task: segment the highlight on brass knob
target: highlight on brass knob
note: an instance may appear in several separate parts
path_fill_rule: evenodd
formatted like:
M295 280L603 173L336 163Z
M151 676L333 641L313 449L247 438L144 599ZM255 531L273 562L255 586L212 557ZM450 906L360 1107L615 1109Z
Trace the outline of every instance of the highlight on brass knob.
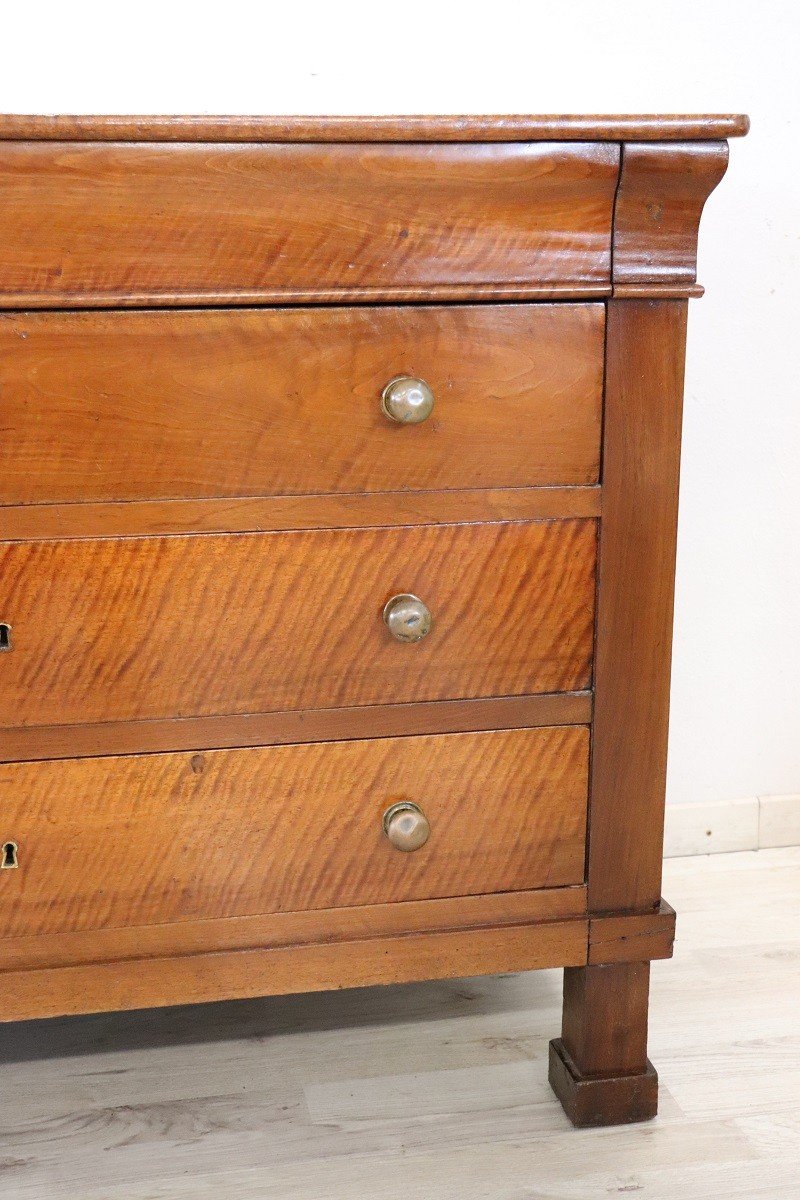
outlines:
M383 389L381 400L381 407L384 415L393 421L402 424L417 424L426 420L430 415L434 406L434 396L432 390L424 380L407 376L399 376L392 379Z
M384 832L393 846L403 852L413 852L426 843L430 835L430 824L424 813L418 805L410 802L399 802L387 809L383 817Z
M402 642L416 642L425 637L430 631L432 624L432 616L430 611L421 599L412 594L398 594L391 598L384 607L383 618L390 632L395 639Z

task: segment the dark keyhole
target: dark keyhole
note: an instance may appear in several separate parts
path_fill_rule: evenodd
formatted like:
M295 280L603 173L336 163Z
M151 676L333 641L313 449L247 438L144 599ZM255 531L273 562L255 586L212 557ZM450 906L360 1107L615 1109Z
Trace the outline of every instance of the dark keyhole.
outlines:
M16 843L12 842L7 842L2 847L2 858L0 861L0 869L16 869L18 866L18 848Z
M11 650L11 626L6 623L0 623L0 651L6 651Z

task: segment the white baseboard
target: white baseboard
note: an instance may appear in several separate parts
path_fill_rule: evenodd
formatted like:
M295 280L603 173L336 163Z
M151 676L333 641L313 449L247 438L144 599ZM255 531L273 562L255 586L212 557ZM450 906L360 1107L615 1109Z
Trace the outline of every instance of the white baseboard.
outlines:
M718 853L755 849L758 847L759 814L759 802L757 797L744 799L668 805L666 812L664 851L665 857Z
M800 845L800 799L800 795L756 797L703 803L667 805L664 850L665 857L718 853L782 846Z
M759 848L791 846L800 845L800 795L760 797L759 801Z

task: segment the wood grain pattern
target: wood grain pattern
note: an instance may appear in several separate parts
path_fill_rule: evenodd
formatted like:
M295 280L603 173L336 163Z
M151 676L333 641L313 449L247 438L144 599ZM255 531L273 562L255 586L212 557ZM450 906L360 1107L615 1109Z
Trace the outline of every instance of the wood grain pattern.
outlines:
M392 293L433 299L430 288L479 289L555 283L567 289L609 285L612 206L619 165L619 147L599 144L426 145L192 145L5 142L0 145L0 205L4 234L0 247L0 306L12 308L35 307L250 303Z
M654 283L617 283L613 289L613 299L656 299L660 300L701 298L705 293L704 287L700 284L678 283L674 284L666 283Z
M61 968L3 973L0 1022L91 1012L117 1011L238 998L287 994L504 972L533 970L585 961L585 918L528 925L425 933L348 942L234 951L92 964Z
M370 492L596 483L598 475L605 322L603 305L539 305L204 312L25 313L0 315L0 371L4 440L0 502L9 503ZM404 427L389 421L379 409L382 386L402 373L424 378L436 397L434 413L423 425Z
M281 497L237 497L218 499L14 505L0 507L0 541L211 533L398 526L595 517L601 515L601 490L598 486L550 488L477 489Z
M610 1076L642 1074L647 1068L647 1023L650 962L616 964L566 969L564 980L564 1006L562 1026L562 1040L580 1076Z
M96 929L0 939L0 981L5 971L34 970L92 963L216 953L224 951L360 941L411 934L513 926L577 919L587 920L585 884L552 888L365 905L174 922L143 926Z
M0 936L9 937L483 893L580 883L583 879L589 738L584 727L550 728L184 754L3 765L0 769L1 840L13 839L19 846L20 867L0 879ZM421 805L431 824L430 841L412 854L397 852L382 831L382 812L403 798Z
M615 290L634 287L640 292L643 287L665 289L674 296L677 287L693 290L696 279L698 228L704 204L725 173L728 161L728 147L724 141L664 145L625 143L615 210L613 240L613 278Z
M562 1038L550 1042L548 1078L570 1121L578 1128L628 1124L648 1120L656 1116L658 1108L658 1075L648 1059L640 1072L614 1075L592 1076L583 1075L572 1058Z
M657 911L639 914L629 913L622 915L594 915L590 918L588 964L592 965L622 962L639 962L670 958L673 952L676 921L675 911L662 899Z
M738 114L702 115L565 115L297 116L176 116L0 115L0 140L48 140L204 142L417 142L592 141L713 139L742 136L749 130L749 117Z
M316 709L211 717L0 728L0 761L16 761L215 748L301 743L418 734L459 732L569 724L587 724L591 721L592 695L589 691L480 699L373 705L322 710Z
M0 724L12 726L178 717L579 690L588 687L591 675L594 603L595 521L576 521L57 542L11 543L0 549L1 613L13 628L14 650L0 656ZM434 615L433 631L416 645L393 640L380 615L387 600L401 591L421 595Z
M604 497L599 573L592 773L592 804L588 866L590 909L594 912L655 909L660 901L670 677L684 354L687 308L686 302L625 301L609 305L604 441Z
M342 286L314 291L285 289L273 292L262 289L249 291L211 291L192 293L176 289L155 293L120 294L108 300L99 292L76 293L54 304L44 294L18 296L20 303L6 305L8 309L60 311L77 310L168 308L193 309L199 307L216 308L294 306L334 306L430 304L474 304L481 303L602 301L613 293L610 281L592 282L553 279L545 281L524 282L456 283L398 286L394 285ZM681 290L681 296L695 294Z
M649 958L652 939L645 935L660 902L684 355L687 308L686 301L612 301L608 314L603 473L603 514L599 569L590 809L587 868L590 923L598 915L613 914L611 929L620 932L621 913L646 914L644 935L608 955L598 948L594 957L613 959L610 963L565 970L562 1040L551 1045L550 1079L570 1118L582 1125L652 1118L657 1109L657 1077L647 1058L649 962L634 961L638 949Z
M659 899L686 296L696 295L697 229L704 201L726 169L726 136L747 132L746 117L646 118L43 118L0 118L0 308L51 310L0 315L4 464L0 486L0 618L12 627L12 652L0 655L0 761L0 804L0 839L18 845L19 869L0 872L0 1020L565 965L563 1036L551 1045L550 1079L570 1118L581 1126L644 1119L657 1110L657 1077L647 1058L649 960L671 953L675 914ZM426 377L438 398L432 419L419 429L394 429L378 414L381 385L401 371ZM433 632L417 647L392 642L379 614L397 591L418 592L434 611ZM400 798L422 804L434 830L422 850L402 856L381 832L382 810ZM597 485L602 386L605 382L602 489ZM594 623L598 514L602 522L597 628ZM239 305L239 311L167 313L166 309ZM497 304L551 298L560 305Z

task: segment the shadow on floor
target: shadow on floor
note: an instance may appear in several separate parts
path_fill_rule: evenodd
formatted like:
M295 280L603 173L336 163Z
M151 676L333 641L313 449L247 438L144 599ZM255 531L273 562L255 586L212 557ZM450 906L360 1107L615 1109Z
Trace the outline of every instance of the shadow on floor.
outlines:
M498 1014L547 1008L560 1001L561 971L538 971L524 974L460 979L239 1000L197 1005L13 1023L0 1026L0 1061L10 1063L162 1046L195 1044L362 1027L452 1019L467 1014Z

